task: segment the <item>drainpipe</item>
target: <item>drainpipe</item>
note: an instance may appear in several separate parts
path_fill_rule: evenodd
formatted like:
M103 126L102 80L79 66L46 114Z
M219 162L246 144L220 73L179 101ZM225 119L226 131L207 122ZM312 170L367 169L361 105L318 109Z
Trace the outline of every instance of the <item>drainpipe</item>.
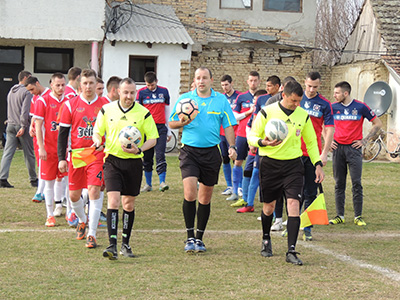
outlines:
M98 42L92 42L91 59L91 69L95 70L98 75L99 64L98 61Z

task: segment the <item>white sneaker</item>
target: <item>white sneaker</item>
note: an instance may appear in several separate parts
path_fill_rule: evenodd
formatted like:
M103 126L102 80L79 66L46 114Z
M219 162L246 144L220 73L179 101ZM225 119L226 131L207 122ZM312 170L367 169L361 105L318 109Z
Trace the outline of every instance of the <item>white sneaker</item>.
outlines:
M283 226L287 226L287 220L282 223Z
M279 231L283 230L283 228L282 221L280 220L278 221L277 219L274 224L271 227L271 231Z
M54 217L60 217L62 214L62 210L63 212L62 206L56 206L56 207L53 213Z
M141 192L148 192L152 191L152 187L147 184L144 184L146 185L142 188Z
M261 221L261 216L257 217L257 220L260 221Z
M241 199L243 196L243 189L239 187L238 190L238 195Z
M226 198L226 200L231 201L235 201L239 199L238 197L239 196L234 193L232 193L230 197Z
M232 187L228 187L220 194L225 195L231 195L233 191L233 188Z

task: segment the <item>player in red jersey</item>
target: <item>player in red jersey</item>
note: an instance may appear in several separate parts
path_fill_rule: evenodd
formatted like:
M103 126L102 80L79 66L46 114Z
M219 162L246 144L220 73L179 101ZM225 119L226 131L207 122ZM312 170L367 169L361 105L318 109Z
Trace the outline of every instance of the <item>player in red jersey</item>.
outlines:
M79 84L80 76L82 71L81 68L77 67L73 67L69 69L68 74L68 81L69 81L65 89L65 97L66 99L70 99L78 95Z
M56 73L51 76L51 93L38 99L35 110L35 124L37 141L39 148L40 177L44 182L45 187L44 191L46 204L47 218L45 225L49 227L54 227L56 222L54 216L61 216L62 208L62 185L61 180L63 176L58 169L57 147L58 129L58 125L56 121L60 106L65 100L64 93L66 82L64 75L60 73ZM56 208L53 213L53 199L56 199Z
M90 207L89 208L89 229L87 240L86 247L93 248L97 247L96 236L96 232L102 206L103 202L100 196L100 189L103 183L103 165L104 153L102 148L97 149L94 153L97 159L93 162L82 168L74 168L70 161L69 165L65 159L69 133L71 137L71 149L76 149L90 147L93 145L92 139L93 131L97 115L103 105L109 103L107 99L102 97L98 97L95 92L96 82L96 73L94 70L86 69L81 72L81 85L82 93L78 96L67 101L61 115L59 136L58 139L58 149L59 169L62 173L68 170L69 174L69 185L71 205L79 219L79 223L77 229L77 239L81 240L86 236L87 218L85 214L83 201L81 198L82 189L87 187L89 192Z
M48 88L41 85L38 78L31 76L26 80L25 86L29 92L33 95L31 102L30 113L31 118L31 122L29 130L29 134L33 137L33 142L35 155L37 163L39 169L38 174L39 174L38 179L38 185L37 190L32 200L34 202L39 203L44 200L44 184L43 180L41 180L40 176L39 153L39 148L37 142L35 124L36 119L34 115L37 101L40 97L43 97L50 94L51 90Z

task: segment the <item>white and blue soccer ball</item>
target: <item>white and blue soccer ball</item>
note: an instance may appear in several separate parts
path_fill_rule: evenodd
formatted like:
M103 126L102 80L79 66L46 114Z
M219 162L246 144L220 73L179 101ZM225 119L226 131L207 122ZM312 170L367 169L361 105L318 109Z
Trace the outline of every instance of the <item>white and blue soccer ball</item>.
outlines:
M265 127L265 134L268 139L272 141L273 140L283 141L287 136L288 134L288 129L287 125L283 120L279 119L273 119L269 120Z
M119 136L119 140L121 144L122 145L123 145L127 148L131 148L133 144L137 145L141 142L142 138L141 132L135 127L133 126L126 126L120 131Z

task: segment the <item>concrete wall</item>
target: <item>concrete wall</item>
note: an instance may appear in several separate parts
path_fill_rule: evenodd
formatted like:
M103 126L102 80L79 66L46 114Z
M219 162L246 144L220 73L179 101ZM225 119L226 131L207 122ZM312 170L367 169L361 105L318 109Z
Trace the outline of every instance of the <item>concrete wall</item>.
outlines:
M316 8L316 0L303 0L303 8L301 13L287 12L281 12L263 11L263 0L253 0L253 5L251 10L237 9L220 9L220 0L207 0L207 17L215 18L219 20L231 22L237 20L241 20L253 27L261 27L278 29L287 32L292 40L296 40L304 44L314 45L315 24Z
M122 42L117 42L115 46L111 46L108 40L104 45L103 68L103 80L106 82L108 78L114 75L122 77L127 77L129 72L129 55L150 56L157 56L157 74L159 85L167 87L170 93L171 101L171 105L174 105L181 92L180 90L181 84L181 62L190 60L191 50L189 45L187 49L183 49L181 45L161 44L153 44L151 49L145 45L147 44ZM138 84L138 88L143 87Z
M104 11L105 1L101 0L73 0L65 1L43 0L32 1L30 0L2 0L0 11L0 37L14 39L35 39L44 40L97 41L101 40L103 36L103 31L101 27L104 21Z
M34 76L38 77L39 81L45 86L49 86L48 84L51 74L43 73L34 73L34 48L37 47L65 48L74 48L74 66L77 66L81 68L90 68L91 48L91 43L59 41L41 41L27 40L23 41L19 40L6 40L0 39L0 46L8 46L25 47L24 54L24 61L25 69L33 73Z

